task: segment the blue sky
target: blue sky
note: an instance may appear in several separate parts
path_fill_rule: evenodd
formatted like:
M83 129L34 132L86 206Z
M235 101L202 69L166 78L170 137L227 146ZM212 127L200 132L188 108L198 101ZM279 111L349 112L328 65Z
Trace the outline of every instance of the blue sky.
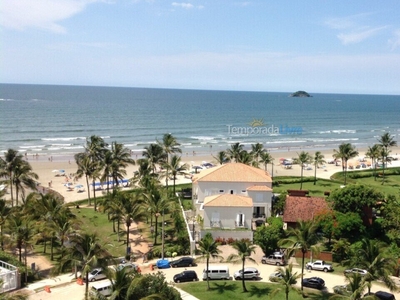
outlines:
M400 4L399 0L371 1L349 1L299 0L287 1L257 0L249 1L203 0L168 1L153 0L0 0L0 82L8 83L56 84L201 89L267 91L290 92L300 90L317 93L400 94Z

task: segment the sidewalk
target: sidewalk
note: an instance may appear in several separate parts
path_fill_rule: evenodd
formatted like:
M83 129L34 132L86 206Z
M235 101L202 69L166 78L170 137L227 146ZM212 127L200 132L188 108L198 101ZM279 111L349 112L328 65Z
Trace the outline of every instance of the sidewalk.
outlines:
M83 297L84 290L84 286L76 285L74 274L68 273L70 274L65 274L55 277L46 279L30 284L21 291L27 291L29 295L29 299L35 300L38 299L52 299L56 298L60 300L67 299L71 299L71 295L74 295L75 299L78 299L80 293ZM199 299L184 291L174 286L175 289L180 293L183 300L199 300ZM48 286L50 288L47 292L46 290Z
M29 291L35 293L42 291L48 286L50 289L54 287L58 287L70 284L70 283L75 282L75 274L67 273L69 274L66 274L60 275L56 277L48 278L35 282L30 284L26 287L24 289Z

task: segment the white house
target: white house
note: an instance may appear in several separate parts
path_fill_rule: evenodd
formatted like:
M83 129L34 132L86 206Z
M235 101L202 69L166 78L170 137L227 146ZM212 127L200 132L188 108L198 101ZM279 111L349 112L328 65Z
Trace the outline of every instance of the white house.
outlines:
M192 188L193 196L193 204L196 209L196 214L203 216L203 230L212 229L230 230L241 229L254 230L256 222L263 222L271 215L272 195L272 180L268 172L261 169L250 166L240 163L229 163L205 170L193 177L193 184Z

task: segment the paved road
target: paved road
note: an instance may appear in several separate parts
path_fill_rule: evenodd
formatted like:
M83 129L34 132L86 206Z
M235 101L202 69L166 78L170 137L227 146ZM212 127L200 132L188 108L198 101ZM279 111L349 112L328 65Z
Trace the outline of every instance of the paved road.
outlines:
M60 300L83 299L84 293L84 286L79 285L76 283L71 283L60 287L52 288L50 294L44 291L34 294L29 297L30 300L34 300L55 299ZM322 277L325 281L327 291L332 292L335 285L340 285L345 284L345 278L343 275L318 271L306 271L304 276L305 278L315 276ZM261 277L260 281L265 282L269 282L268 278L270 274L276 271L277 266L270 265L256 264L249 261L245 266L255 267L259 270ZM172 268L160 270L165 274L167 282L172 282L174 275L183 271L185 268ZM205 263L199 263L199 266L187 268L185 269L195 270L201 280L201 278L203 269L205 268ZM224 265L228 265L230 272L231 277L234 272L240 269L240 264L229 264L221 263ZM388 292L388 289L376 283L374 283L372 287L372 291L384 290ZM301 270L298 266L294 266L293 270L300 274ZM400 293L394 293L399 300L400 297ZM150 272L150 269L143 269L144 272ZM298 285L300 288L300 280L298 280ZM176 284L177 287L182 284Z

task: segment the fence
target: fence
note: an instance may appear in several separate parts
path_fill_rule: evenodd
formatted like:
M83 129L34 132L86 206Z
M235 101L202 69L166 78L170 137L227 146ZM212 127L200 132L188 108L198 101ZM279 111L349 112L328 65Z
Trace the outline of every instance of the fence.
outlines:
M0 280L2 281L2 285L0 288L0 293L1 293L13 290L19 288L19 276L17 267L2 261L0 261Z

